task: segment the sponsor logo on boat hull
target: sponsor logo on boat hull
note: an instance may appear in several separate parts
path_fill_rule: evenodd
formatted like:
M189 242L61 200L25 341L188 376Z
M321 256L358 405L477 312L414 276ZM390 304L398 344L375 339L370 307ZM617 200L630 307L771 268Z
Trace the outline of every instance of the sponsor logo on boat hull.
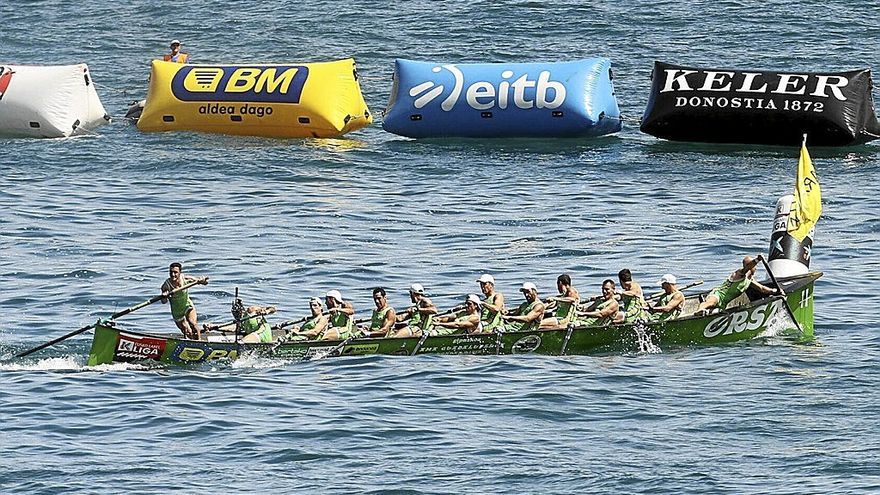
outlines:
M739 311L730 313L714 319L706 325L703 334L706 338L712 338L724 335L728 335L745 331L753 331L766 327L769 321L781 311L783 311L782 305L784 301L777 299L766 305L759 306L747 311Z
M117 361L126 362L144 360L159 360L165 350L166 341L163 339L137 336L123 333L119 333L117 343L115 355Z
M534 352L541 345L541 337L538 335L528 335L521 338L514 343L511 348L511 352L514 354L522 354Z
M171 360L180 363L189 364L193 364L221 359L236 359L238 356L238 350L233 348L228 349L220 348L214 348L207 344L185 343L187 344L179 344L174 350L171 356Z

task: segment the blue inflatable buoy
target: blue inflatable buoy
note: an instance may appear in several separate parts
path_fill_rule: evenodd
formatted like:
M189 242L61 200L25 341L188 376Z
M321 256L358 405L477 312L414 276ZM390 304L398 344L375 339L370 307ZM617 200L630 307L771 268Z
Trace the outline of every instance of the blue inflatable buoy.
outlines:
M616 132L621 129L620 112L614 93L609 59L597 58L570 62L548 63L492 63L446 64L399 59L395 61L394 82L389 103L384 116L383 128L391 133L414 138L447 137L495 138L500 137L592 137Z

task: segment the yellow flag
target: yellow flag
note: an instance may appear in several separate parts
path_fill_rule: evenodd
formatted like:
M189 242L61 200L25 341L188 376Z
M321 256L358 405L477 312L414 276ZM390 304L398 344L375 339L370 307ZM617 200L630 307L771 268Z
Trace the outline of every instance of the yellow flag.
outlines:
M820 185L808 151L804 139L800 153L793 201L789 216L787 229L790 235L799 241L804 239L814 227L822 211Z

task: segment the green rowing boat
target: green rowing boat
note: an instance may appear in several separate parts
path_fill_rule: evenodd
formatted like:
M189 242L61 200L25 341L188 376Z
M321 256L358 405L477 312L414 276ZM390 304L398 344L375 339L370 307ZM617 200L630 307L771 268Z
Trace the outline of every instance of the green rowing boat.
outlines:
M232 341L204 341L183 339L179 334L152 334L123 330L112 320L98 321L87 365L92 366L117 362L155 362L184 365L204 363L210 361L235 359L246 353L279 359L304 360L327 357L361 355L467 354L482 355L515 354L572 355L621 352L641 352L657 349L728 343L775 335L789 336L799 341L810 341L813 336L813 302L814 282L822 275L821 271L778 280L786 295L762 296L748 292L733 301L725 310L704 316L693 316L694 309L709 291L686 297L683 313L690 316L659 322L641 322L606 326L564 327L517 332L431 336L423 340L416 338L361 338L342 341L295 341L249 344ZM789 314L798 321L795 325Z

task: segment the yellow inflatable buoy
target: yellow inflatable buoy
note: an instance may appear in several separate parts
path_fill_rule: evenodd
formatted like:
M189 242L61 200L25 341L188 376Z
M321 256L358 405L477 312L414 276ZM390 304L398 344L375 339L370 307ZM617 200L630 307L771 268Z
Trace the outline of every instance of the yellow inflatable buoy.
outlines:
M149 89L144 110L137 123L139 129L146 132L177 131L184 130L215 133L272 137L337 137L371 124L372 116L361 93L353 58L337 61L305 64L235 65L187 65L157 60L153 61Z

